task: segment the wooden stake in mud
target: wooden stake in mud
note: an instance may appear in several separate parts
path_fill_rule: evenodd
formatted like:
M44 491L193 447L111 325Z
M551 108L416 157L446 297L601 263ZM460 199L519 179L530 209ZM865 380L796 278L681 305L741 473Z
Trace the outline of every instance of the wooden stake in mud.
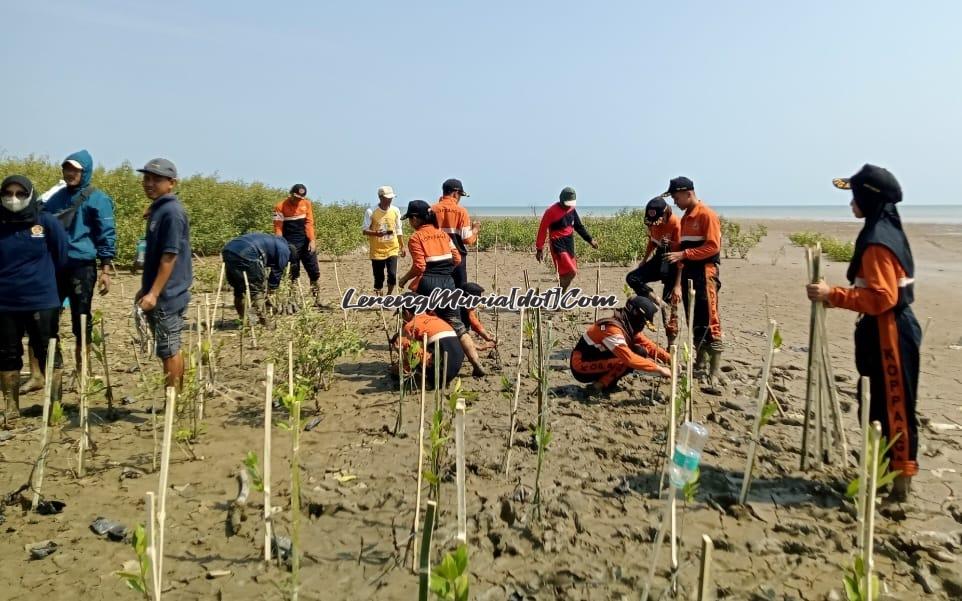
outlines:
M152 491L145 494L145 503L147 518L145 530L146 542L146 552L150 569L150 585L152 594L151 596L154 601L159 601L161 597L161 583L157 565L156 528L157 521L155 495Z
M694 334L693 329L695 294L693 280L688 278L687 283L688 297L689 301L687 314L688 324L688 342L689 356L686 367L687 384L688 390L686 409L686 418L692 422L694 419L693 409L694 403L694 395L695 387L693 379L693 366L698 354L694 344Z
M862 550L864 542L864 526L866 510L866 483L868 479L868 454L870 449L869 426L870 402L871 398L870 387L870 381L868 377L861 377L859 385L861 441L858 471L859 484L856 501L858 532L858 549Z
M843 465L849 464L852 460L849 451L842 418L842 414L835 383L835 377L828 345L828 337L824 317L821 321L820 337L822 341L822 357L823 375L828 397L829 408L832 415L832 424L834 432L835 444L841 447Z
M425 402L426 398L426 361L422 358L421 365L421 380L418 443L417 484L415 509L412 530L412 535L416 536L418 528L423 477L422 471L424 451L423 443L424 433ZM426 356L427 351L428 337L426 333L422 336L422 356ZM433 521L433 515L431 520L426 519L426 531L431 530L427 525L427 521ZM429 511L431 511L431 503L429 503ZM412 561L416 558L412 553ZM425 553L422 548L422 555ZM412 570L416 567L412 565Z
M813 405L817 399L819 382L819 362L820 352L818 348L821 341L819 335L820 330L819 321L822 313L819 309L821 303L811 302L807 383L801 449L800 469L805 470L809 469L811 414ZM818 283L820 279L820 245L806 248L806 258L810 283Z
M600 259L596 264L596 287L595 292L596 296L600 296L601 288L600 290L601 280L601 270ZM599 308L596 306L594 309L593 322L598 322L598 314Z
M264 517L265 526L264 547L264 561L269 564L272 557L272 542L273 538L272 527L271 486L271 446L274 364L268 362L266 376L266 387L264 413L264 438L263 463Z
M475 282L480 284L480 245L481 247L480 238L480 232L479 230L475 244L475 265L476 269L475 278Z
M702 534L702 551L700 564L698 594L697 601L714 601L715 597L715 591L711 579L711 557L713 549L713 543L711 539L708 535Z
M45 379L43 393L42 431L40 451L37 462L35 480L32 486L34 492L31 505L31 510L36 512L40 499L45 465L46 449L48 442L49 421L52 392L52 383L57 340L52 337L49 341L45 367Z
M291 393L291 414L290 418L291 430L291 511L290 515L291 525L291 591L291 601L298 601L299 591L300 549L301 551L299 524L301 509L300 500L300 477L299 446L301 427L301 402ZM292 384L288 388L292 390Z
M399 391L397 415L394 431L396 437L401 431L403 424L403 406L405 394L405 387L406 375L404 371L404 362L405 358L403 349L402 338L402 318L400 310L397 313L396 323L397 321L396 337L398 348L398 369Z
M429 596L430 570L430 562L431 546L435 520L437 505L434 501L428 501L427 506L424 528L420 550L419 591L419 601L428 601Z
M517 372L514 389L513 399L510 405L509 418L509 432L504 463L504 473L507 477L510 469L510 464L511 454L516 426L516 422L519 400L522 369L522 364L524 345L524 330L522 326L519 334L519 338L517 366ZM525 307L521 307L519 315L520 321L523 327L525 314Z
M874 585L873 579L874 569L874 528L876 489L878 474L878 463L876 459L878 455L881 436L881 423L875 420L869 430L869 454L868 477L866 495L863 553L863 563L866 581L865 585L866 599L874 599L878 591L873 591Z
M777 329L777 323L770 319L768 329L768 346L760 376L759 387L756 399L756 413L753 426L739 498L739 504L745 504L752 478L752 472L762 423L762 419L768 398L768 384L774 352L775 340L775 333Z
M455 416L456 471L457 495L457 525L458 529L457 538L461 544L466 544L467 540L466 531L466 501L465 478L465 444L464 439L465 401L462 397L456 401Z
M204 363L203 344L204 338L202 328L202 314L200 305L198 303L197 312L197 349L196 370L195 374L197 385L197 399L196 408L197 422L201 423L204 417L204 407L206 387L206 382L204 374Z
M107 339L104 322L105 320L102 316L99 323L100 327L101 351L103 359L105 395L108 405L108 417L114 418L113 395L113 391L110 376L110 370L107 349Z
M221 295L225 274L226 264L222 262L219 276L217 289L215 297L213 320L210 325L211 331L211 339L214 326L214 322L216 322L218 310L220 310L222 320L223 316L223 310L221 304Z
M252 348L256 349L258 345L257 344L256 334L254 326L255 322L251 320L250 314L252 309L252 299L249 281L246 271L243 274L245 285L246 307L245 314L246 322L250 329L250 333L252 345Z
M85 477L85 454L89 441L88 432L87 385L88 364L87 363L87 343L86 339L87 325L87 314L81 314L81 326L80 333L81 337L80 360L80 365L77 366L80 372L79 378L80 394L79 420L80 438L78 456L78 477Z
M156 545L155 543L157 579L158 583L157 592L158 597L163 574L164 544L165 535L166 501L171 444L174 426L173 422L176 411L176 390L172 387L166 387L166 396L165 425L164 431L158 490L159 508L157 514Z

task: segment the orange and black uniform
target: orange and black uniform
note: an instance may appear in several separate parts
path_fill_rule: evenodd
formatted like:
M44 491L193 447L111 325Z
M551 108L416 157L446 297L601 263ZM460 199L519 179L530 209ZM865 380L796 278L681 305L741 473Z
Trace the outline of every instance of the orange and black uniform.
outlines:
M659 224L648 226L649 239L645 254L649 259L627 274L626 282L638 296L648 296L652 291L649 282L661 281L663 285L662 299L671 306L664 325L669 338L674 339L678 334L677 303L671 302L672 290L675 284L677 268L663 259L667 252L680 250L681 219L670 213Z
M664 363L670 362L670 355L650 340L641 332L634 332L626 320L617 318L620 310L613 317L602 319L589 327L577 344L570 357L570 368L575 379L583 383L597 382L605 388L611 387L623 376L633 370L654 372L658 370L655 359Z
M914 476L918 471L917 455L918 443L916 409L921 331L910 305L914 299L914 264L910 248L899 223L871 223L872 217L867 216L867 223L859 237L848 275L852 288L835 287L830 292L829 303L833 306L860 312L855 331L856 366L860 375L869 377L871 390L870 421L879 421L888 440L899 434L891 450L892 468L901 471L903 476ZM891 215L881 218L887 222Z
M437 227L449 236L461 258L459 263L455 263L453 274L454 283L457 288L462 287L467 281L467 246L476 242L476 236L472 230L470 218L466 209L459 204L458 200L451 196L443 196L430 208L437 220Z
M292 255L290 265L290 275L293 280L298 280L300 273L300 266L303 265L311 283L316 283L320 277L318 261L316 253L309 250L309 243L315 240L315 234L312 202L306 198L298 198L292 195L277 204L274 208L274 233L278 236L283 236L292 247Z
M435 361L441 361L437 364L441 370L445 363L443 358L447 355L447 371L443 376L445 385L449 383L458 375L464 359L464 354L456 334L452 328L445 320L430 314L419 314L404 325L403 334L401 341L402 349L406 349L413 340L423 344L423 337L426 333L428 340L428 349L421 349L421 360L426 362L426 379L433 387L434 381L434 369ZM433 357L434 344L437 340L441 353L441 358ZM409 367L405 360L405 370L409 371ZM406 357L406 353L402 351L402 357Z
M680 222L680 248L685 253L681 265L681 277L682 297L687 316L690 299L688 293L688 279L692 280L695 292L692 330L696 348L707 342L720 346L722 339L722 329L718 307L719 273L721 238L720 220L716 213L701 201L697 201L694 205L686 211Z
M412 268L416 274L411 280L409 288L420 295L430 296L433 290L438 289L454 290L455 285L452 273L454 269L463 260L452 239L431 223L423 223L411 236L408 241L408 247L412 263ZM438 307L435 311L437 316L448 322L459 337L467 331L461 320L457 309Z

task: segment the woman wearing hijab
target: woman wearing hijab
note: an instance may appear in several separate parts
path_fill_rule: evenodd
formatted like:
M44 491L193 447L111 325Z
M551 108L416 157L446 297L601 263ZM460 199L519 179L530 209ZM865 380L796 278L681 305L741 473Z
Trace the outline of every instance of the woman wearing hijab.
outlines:
M50 339L58 339L60 307L56 274L67 260L67 236L57 218L48 213L41 213L33 185L28 178L16 175L5 178L0 186L0 386L5 400L4 425L19 416L19 374L23 364L22 337L27 334L32 351L39 360L41 370L46 368L47 347ZM53 398L59 401L62 362L58 344L54 362Z
M916 409L921 330L910 306L914 299L914 264L911 250L895 205L902 200L902 191L896 178L884 168L866 164L852 177L833 180L835 187L852 190L851 208L856 218L864 219L865 223L856 240L853 258L848 268L847 277L852 287L831 287L823 281L806 286L809 300L859 312L854 335L856 364L859 374L870 379L870 420L879 421L888 440L897 437L890 452L892 469L900 472L889 496L891 501L904 502L910 492L911 478L918 473L917 452L918 447ZM860 384L859 399L865 398Z

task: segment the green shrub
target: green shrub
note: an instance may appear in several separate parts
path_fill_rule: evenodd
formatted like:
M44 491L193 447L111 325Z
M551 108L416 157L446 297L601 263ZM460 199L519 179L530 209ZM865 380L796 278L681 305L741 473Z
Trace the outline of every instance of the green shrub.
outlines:
M821 243L822 253L827 256L832 260L838 262L850 262L854 253L854 242L844 242L832 237L826 236L817 232L806 231L793 233L789 235L790 241L795 245L801 247L815 246L817 244Z
M723 254L725 258L736 258L745 259L750 251L756 246L767 233L767 227L762 224L755 224L743 232L740 223L722 219L721 223L723 246Z

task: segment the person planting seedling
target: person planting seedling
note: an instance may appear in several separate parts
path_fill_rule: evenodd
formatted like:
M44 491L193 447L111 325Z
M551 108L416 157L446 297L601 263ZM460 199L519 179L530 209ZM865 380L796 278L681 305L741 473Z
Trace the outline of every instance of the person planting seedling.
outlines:
M616 309L611 317L604 318L591 325L575 346L570 358L570 369L575 379L583 383L590 383L593 391L612 391L621 378L633 370L639 370L658 374L666 378L672 377L669 368L657 364L656 360L668 365L671 359L669 353L647 338L643 333L644 328L652 322L657 311L655 303L646 297L633 296L627 302L624 308Z
M177 181L177 169L168 159L156 158L137 171L143 174L142 183L145 195L152 201L146 212L146 255L140 290L136 294L135 301L146 316L156 344L156 355L162 360L166 386L181 390L184 371L184 361L180 352L182 331L190 296L189 290L193 281L192 259L188 216L174 191Z
M482 339L490 345L478 347L478 350L487 350L493 347L495 343L495 337L486 331L478 316L478 310L474 308L460 307L459 313L462 323L466 324ZM483 287L476 283L470 282L461 287L464 293L470 296L481 297L485 291Z
M309 278L311 293L317 303L318 302L320 274L315 236L313 208L311 201L307 197L307 188L302 184L295 184L290 190L289 196L274 207L274 234L283 237L295 250L291 258L290 276L292 281L298 281L300 273L302 263Z
M667 304L670 308L667 314L663 311L663 319L667 337L667 347L673 345L678 332L677 312L678 302L674 300L672 293L677 277L677 267L666 260L665 255L669 252L678 251L680 247L680 219L674 215L663 197L659 196L649 201L646 206L644 219L648 230L648 242L644 259L636 269L627 274L626 281L636 295L650 298L660 304ZM660 280L663 286L661 298L657 296L648 284Z
M866 221L856 240L854 254L846 274L852 287L833 287L822 281L806 285L808 300L858 312L860 316L855 329L855 360L859 375L869 377L870 391L858 387L860 402L870 392L869 420L881 422L884 437L895 442L890 451L892 468L901 473L895 478L889 500L901 502L907 501L912 477L918 473L918 432L916 406L919 372L919 350L923 333L910 305L914 302L914 259L896 206L902 199L902 190L895 176L884 168L866 164L853 177L834 179L834 186L852 191L851 209L855 217Z
M420 342L426 333L428 338L428 349L420 348L420 360L426 363L426 380L431 387L435 386L434 378L435 364L439 367L447 365L447 371L441 375L443 386L447 385L457 377L465 357L455 331L449 323L442 319L429 313L416 314L413 309L403 308L401 313L404 324L400 340L395 340L401 350L400 355L404 371L408 372L412 366L408 366L406 349L414 342ZM436 358L429 350L434 347L436 340L439 344L441 356ZM416 294L408 292L404 296L412 299Z
M576 209L576 192L572 187L566 187L561 191L558 202L549 207L542 216L536 239L536 259L541 262L544 256L543 249L547 239L549 243L549 249L559 276L559 283L563 291L567 290L577 273L577 265L573 233L577 232L588 244L597 249L599 243L592 238L582 223Z
M45 369L49 340L58 338L60 303L56 283L56 270L63 267L67 260L68 246L67 234L57 219L48 213L40 212L32 182L26 177L16 175L5 178L0 187L0 383L5 401L4 425L19 417L20 370L23 365L22 339L26 332L32 352L39 360L39 370ZM52 400L60 401L59 372L63 366L59 344L54 359Z
M285 239L260 232L254 232L237 237L229 241L222 250L226 279L233 289L234 306L239 316L243 319L245 312L245 295L247 286L244 279L250 284L250 293L252 306L262 325L266 325L268 321L266 309L271 293L279 288L283 274L294 252Z

